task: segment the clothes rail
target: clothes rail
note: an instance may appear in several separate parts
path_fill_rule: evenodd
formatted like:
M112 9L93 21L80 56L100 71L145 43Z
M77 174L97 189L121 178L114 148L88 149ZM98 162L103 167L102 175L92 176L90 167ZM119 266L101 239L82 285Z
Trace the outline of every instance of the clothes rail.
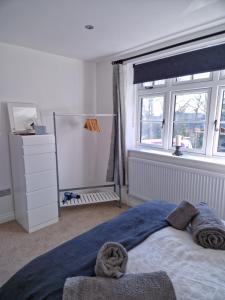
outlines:
M57 189L58 205L59 217L60 215L60 208L63 206L73 206L87 204L102 202L115 201L119 202L119 207L121 207L121 187L119 184L118 188L119 196L116 191L117 190L117 186L116 182L112 182L112 183L94 186L75 187L64 189L60 189L59 182L59 176L58 153L57 129L56 118L59 117L87 117L85 118L92 117L113 117L115 123L116 121L117 114L89 114L67 113L59 113L53 112L53 121L55 141L56 168L57 184ZM108 188L113 186L114 192L109 191L105 191L84 193L80 195L80 198L72 201L66 205L62 205L63 201L61 201L60 197L60 193L69 191L84 190L88 190L100 188Z
M116 114L82 114L66 113L55 113L55 116L73 116L88 117L116 117Z

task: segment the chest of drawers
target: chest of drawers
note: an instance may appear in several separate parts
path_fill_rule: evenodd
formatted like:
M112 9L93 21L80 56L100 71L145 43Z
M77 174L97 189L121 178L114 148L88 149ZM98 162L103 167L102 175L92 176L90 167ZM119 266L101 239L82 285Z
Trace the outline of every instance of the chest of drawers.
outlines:
M32 232L54 223L58 221L57 187L56 173L55 144L54 135L47 135L22 136L18 135L10 135L10 147L13 187L13 191L15 210L15 216L18 223L28 232Z

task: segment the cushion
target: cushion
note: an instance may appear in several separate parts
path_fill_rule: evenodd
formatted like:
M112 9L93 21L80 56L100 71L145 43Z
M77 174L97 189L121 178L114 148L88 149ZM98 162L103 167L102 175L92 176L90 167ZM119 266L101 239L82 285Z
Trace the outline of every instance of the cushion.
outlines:
M196 216L199 212L199 210L193 205L189 202L187 201L183 201L167 216L166 220L169 224L175 228L180 230L184 230L195 215Z

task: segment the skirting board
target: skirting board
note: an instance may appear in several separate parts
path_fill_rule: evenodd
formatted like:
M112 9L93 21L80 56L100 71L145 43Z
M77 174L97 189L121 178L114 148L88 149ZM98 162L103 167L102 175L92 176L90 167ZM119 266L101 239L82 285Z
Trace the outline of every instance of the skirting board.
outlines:
M0 214L0 224L10 221L15 219L15 216L13 211L11 212L9 212L4 214Z
M55 218L45 223L40 224L30 228L29 232L27 233L32 233L36 231L46 227L53 224L57 223L59 220L58 218ZM25 230L27 231L26 228Z
M127 199L127 205L132 207L142 204L147 201L151 199L146 200L148 199L142 199L139 197L138 197L131 195L128 194Z
M6 222L10 221L15 219L14 208L12 195L10 194L8 195L7 195L0 197L0 224Z

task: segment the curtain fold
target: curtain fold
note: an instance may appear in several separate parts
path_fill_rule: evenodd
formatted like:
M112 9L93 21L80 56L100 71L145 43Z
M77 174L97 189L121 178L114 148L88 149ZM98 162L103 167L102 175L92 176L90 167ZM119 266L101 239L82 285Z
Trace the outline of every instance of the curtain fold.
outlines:
M113 112L116 116L113 121L111 138L110 153L107 170L106 180L109 182L113 182L114 181L117 185L122 186L126 185L126 158L125 125L125 104L124 89L123 66L119 64L115 64L117 65L113 65Z

